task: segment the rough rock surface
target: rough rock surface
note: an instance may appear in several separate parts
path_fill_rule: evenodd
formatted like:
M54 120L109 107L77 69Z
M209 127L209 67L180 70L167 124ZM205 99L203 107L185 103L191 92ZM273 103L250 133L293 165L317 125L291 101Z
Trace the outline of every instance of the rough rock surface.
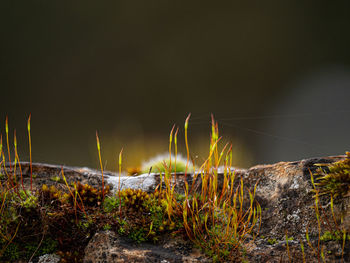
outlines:
M60 257L58 255L54 254L46 254L41 256L40 256L38 260L38 263L58 263L60 261Z
M243 178L245 186L252 189L257 182L256 199L260 204L262 209L262 220L259 235L254 239L248 240L246 255L246 259L251 262L291 262L303 262L303 255L301 251L301 241L305 248L306 262L318 262L322 260L307 246L306 233L308 231L311 242L317 246L318 236L318 227L314 207L315 201L313 196L310 172L315 172L317 163L329 163L341 160L345 156L336 156L332 157L316 158L292 162L282 162L270 165L259 165L246 170L236 170L236 176ZM175 242L170 238L157 245L149 244L143 244L137 245L129 243L110 231L96 233L86 248L84 262L88 263L107 262L205 262L203 255L193 249L190 245L183 242ZM64 172L68 181L80 181L97 186L101 185L101 172L86 168L64 167ZM61 173L61 167L52 165L34 164L32 172L36 175L35 184L39 185L43 183L52 184L58 184L51 179ZM341 200L335 200L335 217L338 225L350 232L350 199L348 197ZM324 251L326 262L341 262L342 254L342 247L341 242L331 240L327 242L322 242L319 249ZM334 220L330 211L330 200L327 196L320 198L321 224L321 237L325 230L330 230ZM153 178L144 190L151 191L159 182L159 175L148 175ZM343 254L344 262L350 262L350 241L347 241ZM29 182L29 167L27 163L22 163L26 186ZM143 187L139 182L144 182L144 178L133 177L134 188ZM116 174L105 172L106 177L112 177L116 181ZM289 256L286 241L286 233L290 239L288 240ZM344 217L343 223L339 222L341 217ZM181 175L177 176L181 183ZM131 185L129 181L124 187Z
M185 262L189 263L202 262L210 262L207 258L197 251L192 249L190 244L181 240L173 240L169 239L156 245L150 243L137 245L117 236L116 234L110 231L101 231L103 232L96 233L86 248L85 251L84 263L124 262L157 262L162 263Z
M256 192L256 197L262 208L262 222L258 238L254 241L254 245L249 250L249 258L253 262L289 262L286 244L286 234L293 239L288 242L290 249L290 256L293 262L302 262L301 241L305 245L306 262L318 262L318 258L314 254L307 244L306 235L307 230L311 240L317 243L318 237L318 226L314 206L315 202L310 172L314 173L317 167L314 165L321 163L329 163L341 160L345 156L337 156L335 157L316 158L293 162L282 162L271 165L261 165L250 168L242 173L247 185L251 186L258 181L258 186ZM349 197L335 202L335 216L340 226L340 216L343 215L345 220L342 225L349 233L350 229L349 219L350 215ZM331 241L323 243L323 248L326 260L326 262L341 262L342 251L340 242ZM334 229L333 218L331 213L329 197L324 197L320 199L321 220L321 237L325 230L329 230L327 220ZM344 252L344 262L350 262L350 257L349 242Z

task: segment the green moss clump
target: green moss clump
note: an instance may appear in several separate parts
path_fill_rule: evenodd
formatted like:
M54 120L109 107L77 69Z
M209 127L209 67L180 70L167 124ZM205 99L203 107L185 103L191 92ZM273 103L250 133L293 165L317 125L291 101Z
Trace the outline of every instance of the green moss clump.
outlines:
M330 194L334 197L342 198L350 195L350 152L346 152L346 157L344 160L329 164L317 164L321 167L317 171L317 175L319 175L316 185L318 186L320 195Z
M320 240L325 242L330 241L342 241L344 238L344 233L339 231L325 231L323 235L320 238ZM345 234L345 240L350 240L350 234Z
M106 223L108 224L106 224L103 226L103 230L108 231L106 230L111 230L111 228L112 228L110 224Z
M186 159L180 155L177 156L176 161L176 168L175 165L175 157L173 156L170 161L169 154L163 154L149 160L143 163L141 168L141 172L144 173L149 173L150 171L154 173L162 173L169 172L173 173L176 172L181 173L185 173L187 164L187 159ZM187 172L191 174L194 170L192 162L188 162Z
M12 262L21 258L21 254L19 249L19 245L16 243L12 243L8 245L1 258L0 259L5 262ZM1 241L0 243L1 245Z
M36 208L38 205L38 197L34 194L31 192L27 190L20 190L19 192L19 196L14 194L14 196L13 194L14 199L13 201L22 207L28 210Z
M129 234L128 237L137 243L141 243L147 241L147 229L143 228L144 227L140 227L138 228L133 228L131 229Z
M0 258L1 262L12 262L19 259L25 259L27 260L33 256L42 256L40 255L55 253L58 247L58 242L49 237L48 237L43 240L40 245L40 241L35 241L29 242L24 245L18 241L10 243L7 247L3 254ZM7 245L1 242L0 243L0 248Z
M273 245L277 243L277 241L274 237L274 239L268 239L267 242L271 245Z
M57 251L58 243L58 242L49 237L45 238L38 248L38 243L34 242L31 242L27 244L24 246L24 250L22 253L21 258L24 258L29 259L35 253L34 257L35 256L39 256L41 255L54 253Z
M119 205L118 198L115 196L110 196L112 197L107 196L104 200L103 204L103 208L104 212L109 213L113 212Z
M138 243L146 241L151 241L155 242L158 241L160 236L166 232L172 232L181 227L181 223L176 221L169 220L166 212L167 204L168 206L165 196L165 192L159 191L149 194L139 189L138 190L132 189L125 189L115 196L120 196L121 208L121 215L124 220L118 219L116 221L118 233L128 237ZM110 199L114 201L107 200L105 209L114 210L107 207L112 206L119 207L119 199Z

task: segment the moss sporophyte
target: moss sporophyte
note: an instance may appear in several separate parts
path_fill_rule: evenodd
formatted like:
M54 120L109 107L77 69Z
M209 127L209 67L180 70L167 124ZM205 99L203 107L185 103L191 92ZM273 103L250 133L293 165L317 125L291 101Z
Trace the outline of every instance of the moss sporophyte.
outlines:
M27 123L30 157L30 182L23 180L21 164L15 140L15 153L12 160L10 154L8 121L6 117L6 139L7 157L4 152L2 136L0 135L0 248L0 261L29 260L44 253L55 252L61 256L61 262L81 262L85 247L93 235L100 230L112 231L138 243L147 241L156 242L166 234L178 235L190 240L214 261L233 261L243 257L247 236L255 238L258 233L261 221L261 209L255 198L256 185L251 189L246 188L242 178L237 178L231 169L232 159L232 147L227 144L221 148L217 122L212 117L212 130L208 157L202 164L196 165L190 159L189 143L187 137L190 114L185 121L185 132L186 158L181 157L177 150L178 129L174 126L170 132L168 153L154 160L145 163L142 170L162 173L161 182L153 192L146 192L140 189L122 189L119 182L116 192L111 192L108 185L104 185L104 173L102 165L101 146L97 132L96 136L102 183L100 188L78 182L68 182L63 170L43 184L35 180L32 168L30 127L30 116ZM175 190L178 183L176 173L186 175L191 174L191 181L184 180L184 189L181 194ZM219 187L218 167L223 167L222 183ZM120 176L122 167L122 151L120 151L118 166ZM195 183L201 181L200 187ZM20 245L28 244L27 248Z
M14 156L10 155L8 118L5 124L5 139L0 135L0 262L12 262L16 260L29 260L42 254L55 252L61 256L61 262L82 262L85 247L95 233L101 230L110 231L138 243L145 242L157 242L168 234L175 235L188 239L215 262L231 262L242 261L246 252L245 245L253 240L259 233L261 221L261 208L255 197L257 184L248 189L243 178L236 176L232 168L232 145L222 145L222 139L219 135L217 122L212 118L211 133L208 157L200 164L196 164L191 160L187 135L190 115L185 122L186 159L178 153L178 128L172 127L169 138L169 152L145 163L136 173L159 173L160 183L153 192L146 192L140 189L121 189L120 181L115 192L110 191L109 186L104 184L104 173L102 165L101 146L97 133L98 160L101 167L101 186L93 186L85 183L68 181L63 171L40 184L32 170L30 125L30 116L28 120L28 129L30 153L30 180L25 180L17 147L17 139L14 133ZM334 206L335 201L350 196L350 153L346 153L344 160L330 164L322 164L311 178L314 196L314 208L318 230L318 239L316 243L306 229L306 241L316 258L320 260L327 256L320 242L339 241L343 250L350 238L339 220L335 219ZM322 229L324 212L321 206L321 197L329 197L329 205L332 217L327 220L327 230ZM290 244L294 243L286 232L285 240L287 247L288 257L291 258ZM122 173L122 149L118 157L119 179ZM183 188L179 193L178 175L183 174ZM302 241L300 242L304 263L306 250ZM278 242L274 237L267 240L272 246Z

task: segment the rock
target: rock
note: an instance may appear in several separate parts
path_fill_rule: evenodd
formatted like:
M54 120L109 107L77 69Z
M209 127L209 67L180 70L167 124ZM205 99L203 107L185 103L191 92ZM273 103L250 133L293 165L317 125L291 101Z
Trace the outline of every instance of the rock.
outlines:
M58 263L60 261L60 257L58 255L54 254L46 254L44 255L39 257L38 263Z
M29 261L29 263L56 263L60 262L61 259L60 256L59 256L55 254L46 254L41 256L38 258L32 260L34 261ZM19 263L21 262L16 262Z
M185 262L189 263L202 262L210 262L204 255L196 251L197 253L190 254L189 252L193 252L189 243L180 240L175 243L173 239L158 245L147 243L138 245L134 243L131 243L125 239L119 237L114 233L110 231L97 232L85 249L85 256L83 262L86 263L94 263L139 262L153 262L166 263Z
M292 162L282 162L271 165L261 165L253 167L240 174L244 178L245 186L252 187L257 181L256 197L262 208L262 223L258 238L255 242L256 246L250 250L250 260L253 262L279 262L279 257L288 260L286 245L286 234L294 242L289 242L291 258L297 262L302 262L301 251L301 241L305 245L306 262L317 262L317 258L307 244L306 237L306 231L308 231L311 241L317 243L318 237L318 226L314 206L315 202L313 189L310 172L315 173L317 167L313 164L324 163L330 163L341 160L345 156L335 156L337 157L316 158ZM330 208L330 199L327 195L320 198L321 237L325 230L331 229L336 230ZM340 261L341 257L339 254L339 241L337 246L330 242L325 242L324 247L326 262ZM349 202L349 198L345 198L335 203L335 211L343 211L338 213L338 215L342 214L349 215L350 211ZM350 262L350 250L349 245L345 248L344 255L345 262ZM349 223L349 217L345 216L343 227L350 230L350 225L344 225ZM335 215L339 224L340 222L340 216Z
M335 156L333 157L316 158L290 162L284 162L268 165L260 165L247 169L235 170L236 178L242 178L246 188L252 189L256 183L256 199L262 207L262 218L259 234L255 239L248 238L246 257L250 262L288 262L290 256L294 262L303 262L303 255L300 248L302 243L305 248L306 262L318 262L318 257L308 245L305 232L309 233L310 241L317 247L319 232L316 215L314 207L315 203L314 195L310 172L315 173L318 163L330 163L341 160L345 156ZM96 233L87 246L85 252L84 263L111 262L207 262L202 254L198 253L186 242L175 241L170 238L166 239L159 244L145 244L135 245L109 231ZM101 187L101 172L86 168L64 167L64 172L68 181L80 181L91 184L96 187ZM146 191L151 191L160 183L159 174L152 174L132 177L121 175L121 188L140 188ZM334 214L338 226L350 232L350 197L346 197L341 200L335 200L334 207ZM37 177L34 181L37 186L43 183L55 184L50 178L54 176L60 176L61 166L33 164L33 172ZM330 207L330 199L327 195L319 199L321 218L321 237L326 229L336 230ZM341 247L337 241L331 240L327 242L322 242L322 247L327 261L336 262L341 260L342 254ZM106 182L111 184L116 190L119 182L119 176L114 173L104 172ZM29 183L29 163L22 163L24 180L27 188ZM344 262L350 262L350 248L348 240L343 252ZM177 174L178 190L181 191L185 178L183 174ZM288 244L289 248L289 257L287 250L286 235L290 238ZM222 184L222 174L219 174L219 185ZM188 175L186 180L191 181L193 176ZM339 222L342 215L344 218L343 223ZM196 185L200 186L200 176Z

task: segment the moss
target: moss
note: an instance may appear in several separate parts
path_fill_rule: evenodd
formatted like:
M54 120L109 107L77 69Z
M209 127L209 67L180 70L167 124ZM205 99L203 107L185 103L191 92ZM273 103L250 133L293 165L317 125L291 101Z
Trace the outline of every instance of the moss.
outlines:
M41 203L44 204L56 207L60 206L63 204L67 203L69 198L69 195L59 190L54 186L50 186L49 188L46 184L44 184L39 194L40 200Z
M277 243L277 241L274 237L274 239L268 239L267 242L271 245L273 245Z
M84 231L90 230L89 229L93 223L94 222L90 219L82 219L77 223L77 227Z
M103 226L103 230L107 231L105 230L111 230L111 228L112 228L110 224L106 223L108 224L106 224Z
M169 154L162 154L164 155L159 155L143 163L141 169L142 173L149 173L150 171L155 173L174 172L184 173L186 171L187 159L186 159L180 155L177 156L176 161L176 168L175 165L175 159L174 155L171 159L171 163L170 161ZM194 171L193 166L191 162L188 163L187 172L189 172L190 173Z
M82 184L79 182L73 184L74 192L73 191L74 196L79 195L84 205L93 206L101 206L103 197L103 193L102 189L97 189L87 184ZM109 192L109 186L107 185L104 190L104 194L107 195ZM73 197L71 195L70 198L70 203L74 203Z
M350 195L350 152L346 152L346 159L334 163L328 164L317 164L321 167L317 171L318 176L316 185L318 186L319 194L322 195L328 194L334 196L332 197L337 197L341 198Z
M12 262L21 258L20 250L19 249L19 245L15 243L12 243L8 245L1 258L0 259L6 262L7 261L8 261Z
M286 241L293 241L295 239L292 237L286 237Z
M112 196L110 197L106 197L104 200L103 206L104 212L109 213L110 213L116 209L119 205L119 200L116 196Z
M36 252L34 256L40 256L45 254L49 254L53 253L57 251L58 243L58 242L49 237L45 238L39 248L38 245L38 243L34 243L34 242L27 244L24 247L24 258L29 259L33 254L36 250Z
M181 224L175 222L169 221L169 219L166 215L167 202L165 198L165 194L163 191L159 191L149 194L139 189L138 190L130 189L126 189L120 192L122 208L122 216L126 214L125 220L117 219L117 232L122 235L126 236L138 243L146 241L151 241L156 242L163 233L167 232L171 232L177 229ZM119 199L111 199L106 202L106 210L113 211L113 206L119 206ZM112 208L109 210L109 204Z
M16 200L20 205L22 207L27 209L28 210L33 209L38 206L38 197L34 194L28 190L21 190L19 191L20 197L21 198ZM17 197L16 194L15 197Z
M53 253L57 251L58 243L58 242L49 237L45 238L40 245L40 241L27 243L24 245L18 242L14 242L8 245L8 246L1 257L0 258L1 262L6 261L12 261L10 262L20 259L24 259L28 260L35 253L34 257L40 256L45 254L49 254Z
M0 219L0 230L4 237L0 241L1 249L8 245L4 254L0 255L0 262L28 259L33 253L40 254L56 252L61 256L61 262L81 262L84 250L92 235L101 229L115 231L124 236L128 237L138 243L149 241L157 242L165 233L173 235L183 234L212 258L214 262L226 260L233 262L244 254L243 243L247 235L251 232L261 213L260 206L253 206L254 198L250 193L250 212L242 210L243 204L243 180L242 187L232 191L234 178L233 174L228 174L228 179L221 193L217 187L217 174L213 172L213 167L230 166L232 161L232 150L226 150L226 156L220 155L217 147L219 139L217 126L213 119L210 149L211 153L202 172L202 181L206 192L196 193L195 189L185 189L185 195L175 193L168 176L164 177L165 190L159 187L151 194L140 190L126 189L116 194L112 195L107 187L99 189L87 184L75 182L68 185L65 178L66 187L62 188L54 186L43 185L38 192L22 191L18 181L14 183L10 180L1 184L0 193L1 214ZM168 175L172 172L191 172L195 169L194 164L179 155L170 159L168 153L151 160L143 165L141 172L148 173L152 168L152 172L162 172ZM242 197L237 205L232 206L231 201L232 195ZM186 149L189 156L187 137L188 117L185 124ZM62 181L59 176L53 176L50 180L57 183ZM173 151L177 152L177 146L176 131L174 139L175 147ZM97 135L99 157L102 169L99 140ZM129 173L139 173L140 169L132 169ZM231 220L233 212L237 220ZM41 240L44 232L46 239ZM172 133L170 139L170 146L172 141ZM121 157L119 164L121 168Z
M62 182L62 181L61 177L57 176L54 176L50 178L51 181L58 182Z
M126 231L125 229L127 225L127 222L124 220L117 219L119 226L118 231L117 231L120 235L124 235Z
M339 231L325 231L323 235L320 238L320 240L325 242L330 241L342 241L344 237L344 233ZM345 237L346 240L350 240L350 234L346 234Z
M131 239L137 243L145 242L147 239L147 230L142 227L138 228L133 228L130 232L128 236Z

